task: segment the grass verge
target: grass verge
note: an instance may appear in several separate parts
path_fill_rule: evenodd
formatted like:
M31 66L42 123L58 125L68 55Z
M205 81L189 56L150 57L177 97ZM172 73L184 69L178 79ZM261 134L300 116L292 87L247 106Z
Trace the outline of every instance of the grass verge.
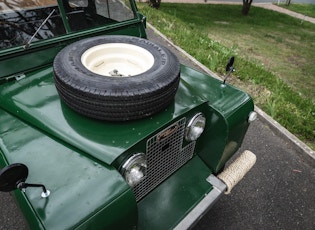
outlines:
M313 79L315 75L315 68L313 55L315 51L315 25L306 22L301 25L300 21L285 15L259 8L251 7L250 15L245 17L240 14L241 6L231 5L176 4L168 3L162 3L160 9L156 10L144 4L138 4L140 11L144 13L150 22L176 44L185 50L210 69L224 76L224 69L228 58L232 55L237 56L235 65L236 71L232 84L235 84L251 94L256 104L291 132L315 150L315 83Z
M315 19L315 4L299 4L293 3L295 4L291 4L288 6L285 4L279 4L278 6L282 7L289 10L302 14L310 17L314 17Z

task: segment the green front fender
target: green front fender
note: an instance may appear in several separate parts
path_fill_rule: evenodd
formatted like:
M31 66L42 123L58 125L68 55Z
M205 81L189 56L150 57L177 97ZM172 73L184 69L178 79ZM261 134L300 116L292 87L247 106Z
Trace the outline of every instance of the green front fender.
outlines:
M64 143L63 144L26 124L4 111L0 109L0 148L2 152L0 160L0 167L10 164L19 162L28 166L29 172L27 183L44 184L50 192L49 198L41 198L41 188L27 188L25 194L18 190L14 191L19 204L29 224L30 229L116 229L132 229L137 223L137 205L133 194L129 187L116 169L110 166L101 163L95 159L91 158L74 148Z
M203 134L196 144L196 152L207 165L212 169L214 173L217 173L240 147L249 125L248 120L248 116L254 109L254 104L252 98L246 93L232 86L227 84L223 86L222 81L199 72L183 65L181 67L181 78L185 85L189 85L191 90L193 91L205 100L208 101L208 109L206 112L207 121L205 130Z

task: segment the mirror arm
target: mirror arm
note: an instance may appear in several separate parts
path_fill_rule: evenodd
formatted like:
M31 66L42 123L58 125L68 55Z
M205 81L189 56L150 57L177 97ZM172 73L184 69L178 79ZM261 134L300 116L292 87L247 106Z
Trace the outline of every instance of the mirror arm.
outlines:
M222 84L225 85L226 80L227 80L231 73L235 71L234 67L232 66L226 75L224 79Z
M41 187L43 191L41 195L44 198L49 196L50 192L51 191L47 190L45 186L41 184L31 184L23 182L19 182L17 185L17 188L21 190L22 192L26 192L25 191L27 187Z
M234 56L230 56L232 57L230 58L226 67L226 72L227 72L226 76L225 76L223 81L221 85L223 87L225 87L226 80L227 80L231 73L235 71L234 67L233 66L235 57Z

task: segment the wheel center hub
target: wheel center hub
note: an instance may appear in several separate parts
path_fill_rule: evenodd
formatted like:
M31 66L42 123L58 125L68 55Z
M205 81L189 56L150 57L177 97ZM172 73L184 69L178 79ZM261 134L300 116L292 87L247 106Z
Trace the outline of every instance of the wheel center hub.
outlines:
M139 46L123 43L109 43L105 44L98 45L88 49L82 54L81 59L83 66L92 72L100 75L114 77L128 77L138 75L143 73L149 70L153 66L154 62L154 58L152 54L147 50Z
M116 77L127 77L125 76L126 75L120 74L118 70L115 69L109 72L110 77L111 76Z

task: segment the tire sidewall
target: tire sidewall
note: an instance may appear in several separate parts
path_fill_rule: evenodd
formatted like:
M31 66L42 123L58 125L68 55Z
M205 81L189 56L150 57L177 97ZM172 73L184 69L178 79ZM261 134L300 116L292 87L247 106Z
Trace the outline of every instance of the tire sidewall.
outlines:
M88 85L89 87L89 93L93 92L98 95L114 94L121 95L125 94L132 95L142 95L146 92L152 92L163 89L176 81L180 66L177 57L169 51L163 47L155 44L146 39L142 39L137 37L125 36L108 35L85 39L74 43L68 46L57 55L54 62L54 70L56 74L58 74L60 81L65 82L73 88L84 92L83 86ZM115 77L100 75L93 72L88 69L82 64L81 57L85 51L95 46L106 43L125 43L141 47L150 52L154 58L154 63L152 67L146 71L140 74L128 77ZM170 68L172 68L173 76L169 76ZM60 69L58 65L63 65Z

